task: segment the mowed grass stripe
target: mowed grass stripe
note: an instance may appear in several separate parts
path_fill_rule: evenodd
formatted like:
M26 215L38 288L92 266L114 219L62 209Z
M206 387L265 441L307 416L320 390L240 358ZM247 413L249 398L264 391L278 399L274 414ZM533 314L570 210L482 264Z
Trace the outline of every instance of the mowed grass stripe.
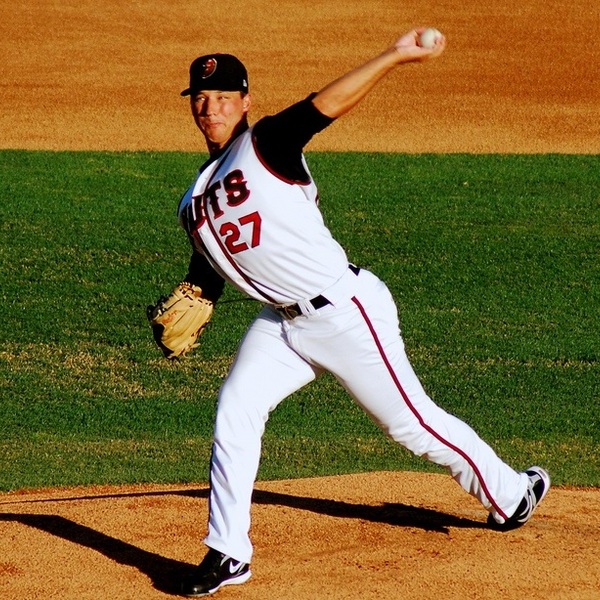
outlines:
M310 153L307 159L320 186L323 215L353 261L376 272L388 283L398 303L407 350L427 390L442 407L464 419L518 468L537 461L548 467L557 483L600 486L598 369L600 290L600 158L595 156L523 155L419 155ZM190 251L175 216L177 201L205 156L180 153L92 153L0 151L0 206L2 305L0 364L0 489L86 483L206 481L216 395L243 332L260 307L228 287L196 354L175 364L163 360L152 342L144 308L184 276ZM267 427L260 478L294 477L378 469L432 469L386 439L328 375L285 401L273 414Z

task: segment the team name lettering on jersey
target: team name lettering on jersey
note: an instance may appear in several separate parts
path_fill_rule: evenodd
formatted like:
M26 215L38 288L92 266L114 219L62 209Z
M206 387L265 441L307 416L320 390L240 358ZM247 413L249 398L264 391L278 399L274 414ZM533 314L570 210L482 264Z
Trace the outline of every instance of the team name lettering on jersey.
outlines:
M201 248L202 244L199 234L200 228L206 223L207 217L206 210L210 211L214 223L225 214L222 205L222 201L232 207L240 206L249 198L251 194L242 170L235 169L219 180L212 183L200 194L192 197L192 202L185 208L182 216L185 229ZM245 215L241 216L234 222L226 222L219 225L218 230L223 242L232 255L259 245L262 221L259 212L255 211ZM250 245L244 241L240 241L242 227L250 227ZM219 195L219 190L223 190L224 194Z

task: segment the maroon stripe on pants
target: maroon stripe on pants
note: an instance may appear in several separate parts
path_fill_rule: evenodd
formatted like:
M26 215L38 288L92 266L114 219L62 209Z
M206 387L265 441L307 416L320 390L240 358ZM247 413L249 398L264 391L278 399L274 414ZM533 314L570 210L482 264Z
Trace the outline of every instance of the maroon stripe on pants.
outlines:
M421 426L436 439L463 457L471 467L475 473L483 489L485 494L490 501L494 508L504 519L508 518L493 499L479 470L472 459L463 451L445 439L438 433L428 425L427 425L418 411L412 403L403 388L395 372L386 355L382 345L374 328L364 308L360 302L356 297L352 297L352 300L361 313L370 331L376 345L389 373L406 404Z

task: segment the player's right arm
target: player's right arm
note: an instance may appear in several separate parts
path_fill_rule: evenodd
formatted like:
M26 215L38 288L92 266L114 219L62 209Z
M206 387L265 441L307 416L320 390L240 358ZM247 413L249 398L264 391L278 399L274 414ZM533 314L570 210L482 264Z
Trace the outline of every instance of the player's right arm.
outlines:
M302 165L301 158L303 149L312 137L354 106L391 70L399 64L424 60L440 55L446 45L443 36L432 49L421 48L418 43L418 38L424 27L410 31L399 38L392 46L382 53L327 85L320 91L274 115L262 119L254 126L254 139L257 150L263 161L275 173L288 180L300 183L305 182L309 176Z
M445 48L445 38L440 38L432 48L423 48L418 43L419 36L423 28L411 31L398 38L394 44L378 55L330 83L320 90L313 99L313 104L323 114L332 118L336 118L346 113L359 103L375 86L386 75L398 65L411 62L421 62L439 56Z
M334 120L319 112L311 101L314 93L306 98L290 106L276 114L262 118L255 124L253 132L253 138L256 150L264 164L274 173L286 180L297 183L308 183L309 177L302 163L302 155L303 149L313 136L331 124Z

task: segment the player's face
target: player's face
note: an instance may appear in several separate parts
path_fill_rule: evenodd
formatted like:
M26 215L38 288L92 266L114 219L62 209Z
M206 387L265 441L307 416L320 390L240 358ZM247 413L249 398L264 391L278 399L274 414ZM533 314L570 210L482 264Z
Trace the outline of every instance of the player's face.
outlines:
M225 147L236 131L236 129L245 118L250 106L250 98L249 94L243 95L238 91L203 91L191 96L191 109L196 124L205 137L209 150L217 150Z

